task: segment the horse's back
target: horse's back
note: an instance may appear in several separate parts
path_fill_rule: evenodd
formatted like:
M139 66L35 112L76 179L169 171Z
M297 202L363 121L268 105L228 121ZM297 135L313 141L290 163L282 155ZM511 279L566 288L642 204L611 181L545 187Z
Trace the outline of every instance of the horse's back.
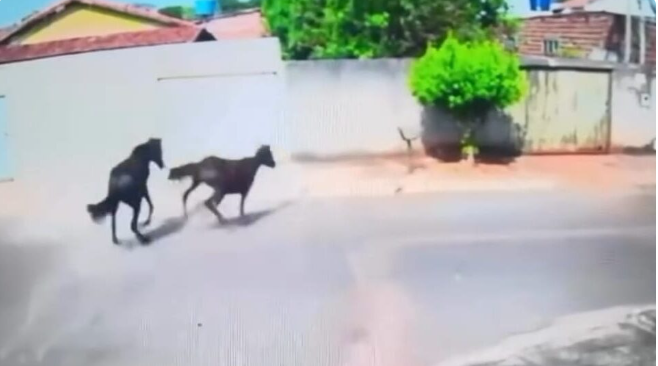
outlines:
M149 170L148 166L142 166L131 156L120 163L113 168L110 173L109 184L109 193L129 193L133 191L138 187L146 183L149 175Z

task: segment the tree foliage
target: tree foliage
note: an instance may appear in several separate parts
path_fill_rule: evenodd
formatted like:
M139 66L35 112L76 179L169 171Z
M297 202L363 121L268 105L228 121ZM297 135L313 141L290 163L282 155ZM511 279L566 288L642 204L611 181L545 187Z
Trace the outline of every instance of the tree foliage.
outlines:
M293 59L406 57L420 56L428 44L439 44L451 30L458 38L469 40L489 38L494 35L507 20L507 5L505 0L263 0L262 9L272 33L281 39L285 57Z

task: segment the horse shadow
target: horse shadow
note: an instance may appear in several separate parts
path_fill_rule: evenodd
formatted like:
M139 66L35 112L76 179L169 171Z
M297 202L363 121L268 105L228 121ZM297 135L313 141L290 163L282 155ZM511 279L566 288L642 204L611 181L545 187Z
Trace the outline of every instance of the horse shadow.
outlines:
M273 207L269 208L246 213L244 216L239 216L230 218L226 218L224 222L215 224L219 228L233 228L248 227L253 225L291 205L293 203L290 201L285 201Z
M176 234L183 230L190 219L183 216L169 218L165 220L160 224L145 234L152 240L147 244L141 244L135 239L126 240L121 242L121 246L127 249L132 249L136 247L148 246L152 245L165 238ZM291 205L292 201L286 201L273 207L247 213L243 216L228 218L221 224L215 223L213 227L224 229L228 229L243 228L251 226ZM203 204L199 204L189 213L196 213L207 210Z
M142 244L138 241L134 239L126 240L121 241L121 246L127 249L132 249L136 247L147 246L152 245L165 238L173 235L181 231L185 226L187 222L184 217L173 217L165 220L154 228L145 233L150 239L149 243Z
M147 233L153 242L160 240L166 237L170 236L179 232L183 229L186 224L185 218L179 217L175 217L164 220L162 223L152 230Z

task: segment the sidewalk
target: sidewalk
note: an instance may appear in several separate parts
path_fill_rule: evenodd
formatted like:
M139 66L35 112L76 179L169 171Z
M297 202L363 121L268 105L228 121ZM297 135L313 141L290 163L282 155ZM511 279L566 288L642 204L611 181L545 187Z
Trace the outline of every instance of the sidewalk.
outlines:
M406 194L493 191L544 191L560 189L579 190L589 193L596 191L630 193L648 189L655 190L655 156L546 156L542 157L524 157L510 165L479 165L475 167L466 164L444 163L419 156L413 163L418 168L410 175L406 158L367 159L324 163L308 163L282 162L274 169L263 169L258 176L248 202L253 209L308 199L327 199L343 197L389 197ZM0 184L0 233L17 232L32 234L62 231L63 227L91 229L90 220L85 209L87 204L102 199L105 189L105 177L95 177L97 183L91 184L87 175L84 180L85 184L71 184L70 175L50 177L46 186L39 180L32 182L20 180ZM189 182L171 182L166 179L167 171L153 170L149 185L156 207L156 218L175 217L181 214L181 197ZM190 208L200 204L212 192L206 187L200 187L191 199ZM228 197L221 208L228 216L236 214L237 198ZM129 215L129 210L124 209L122 215ZM70 235L77 234L72 229Z
M385 196L399 194L434 192L485 191L497 190L504 191L566 189L579 189L587 191L629 191L655 187L655 156L629 156L613 155L593 156L535 156L523 157L508 165L494 165L480 164L474 167L461 163L442 163L429 158L418 157L413 160L414 171L409 175L407 158L372 159L356 160L347 162L315 163L302 164L300 170L302 176L305 195L311 197L370 196Z
M561 365L565 366L592 365L624 366L631 365L655 365L655 306L635 307L621 307L573 315L559 319L552 325L536 332L514 336L491 348L462 357L453 358L439 364L439 366L491 366L498 365L521 366L542 366Z

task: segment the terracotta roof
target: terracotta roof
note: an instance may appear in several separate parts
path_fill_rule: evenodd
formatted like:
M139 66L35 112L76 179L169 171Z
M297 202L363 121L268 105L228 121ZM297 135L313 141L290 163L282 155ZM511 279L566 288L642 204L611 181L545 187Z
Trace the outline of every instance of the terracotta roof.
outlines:
M219 16L219 17L206 21L200 24L218 39L227 38L259 38L269 35L262 19L261 12L257 9L248 10Z
M62 0L50 6L29 16L17 25L7 34L0 36L0 43L6 42L9 38L30 28L51 16L58 14L69 6L77 4L91 6L109 10L160 23L164 25L173 26L193 26L193 23L182 20L161 14L155 10L133 5L113 2L108 0Z
M0 46L0 64L28 60L78 53L134 47L195 42L200 41L215 40L214 36L202 28L194 27L174 27L147 31L122 33L102 36L85 37L26 45L12 45Z
M3 38L13 30L13 27L6 27L4 28L0 28L0 39L2 39Z

